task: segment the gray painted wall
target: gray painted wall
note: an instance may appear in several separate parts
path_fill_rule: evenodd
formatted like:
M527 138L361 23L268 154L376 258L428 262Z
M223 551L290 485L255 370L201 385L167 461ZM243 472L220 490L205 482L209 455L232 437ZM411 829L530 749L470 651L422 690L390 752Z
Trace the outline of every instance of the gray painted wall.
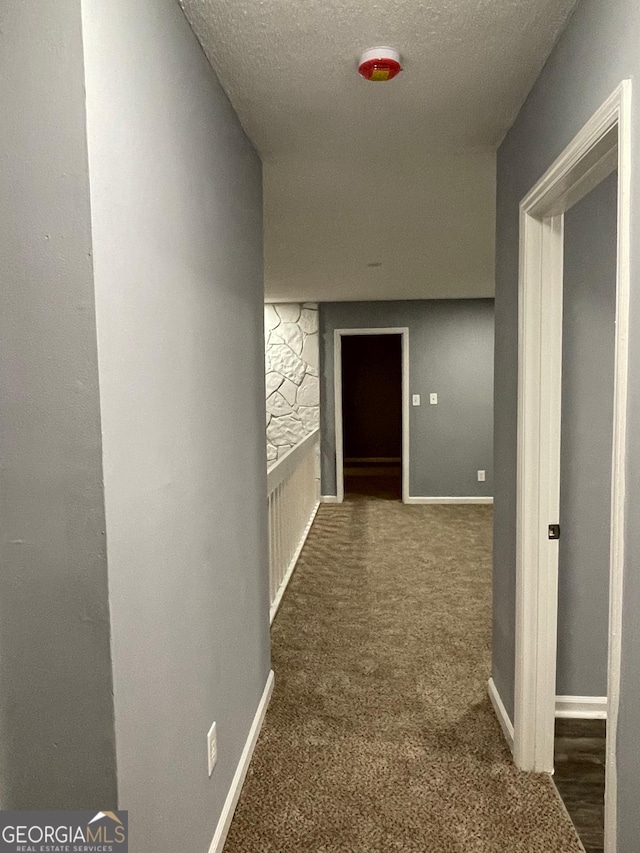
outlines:
M627 497L628 515L626 551L621 710L618 737L619 832L618 853L636 853L640 832L640 810L637 806L640 759L640 628L640 531L632 509L640 505L640 263L636 248L640 243L640 173L637 166L638 136L638 79L640 75L640 7L635 0L582 0L498 154L496 283L495 524L493 675L507 709L513 711L515 599L515 545L517 357L518 204L521 199L623 78L635 78L633 109L634 164L632 177L631 306Z
M89 147L108 552L112 617L119 804L131 812L131 848L141 853L207 850L267 679L269 667L269 611L267 569L261 166L176 0L83 0ZM211 780L207 776L206 733L215 719L218 732L218 763Z
M617 173L614 173L566 214L565 221L563 316L563 371L560 502L559 585L557 694L577 696L607 696L611 460L613 421L613 386L615 330L617 249Z
M421 394L422 406L410 408L410 496L491 496L493 492L492 467L493 323L493 299L385 302L350 302L324 303L320 305L322 469L322 495L336 494L335 468L334 346L333 339L335 328L409 327L410 394ZM438 392L438 406L429 405L430 392ZM477 482L478 469L486 469L486 483Z
M84 100L83 65L79 0L43 0L3 4L0 14L0 198L2 225L0 232L0 551L0 805L6 809L115 807L116 795L115 760L100 432Z

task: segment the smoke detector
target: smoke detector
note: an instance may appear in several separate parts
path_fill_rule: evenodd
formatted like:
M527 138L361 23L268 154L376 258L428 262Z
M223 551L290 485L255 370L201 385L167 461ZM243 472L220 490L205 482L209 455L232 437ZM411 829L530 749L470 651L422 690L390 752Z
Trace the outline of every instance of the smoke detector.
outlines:
M358 67L358 71L362 77L370 81L385 81L393 79L402 69L400 61L400 55L398 51L389 47L376 47L366 50L362 55Z

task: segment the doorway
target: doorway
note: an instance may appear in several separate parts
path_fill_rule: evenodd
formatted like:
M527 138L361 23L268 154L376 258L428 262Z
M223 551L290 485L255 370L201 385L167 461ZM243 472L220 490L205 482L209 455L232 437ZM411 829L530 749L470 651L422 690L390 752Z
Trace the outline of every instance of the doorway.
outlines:
M335 364L336 460L337 501L341 502L346 494L354 497L367 495L394 500L404 500L408 490L408 329L382 328L374 329L336 330L334 344Z
M624 512L630 239L631 83L623 82L520 204L521 265L519 279L518 479L516 595L516 649L514 747L515 763L523 770L553 773L558 663L558 604L560 545L561 478L564 246L565 214L617 170L617 212L614 353L609 382L613 389L612 398L609 475L606 487L611 513L604 523L609 541L606 557L608 601L606 684L607 735L606 739L604 852L614 853L616 846L616 736L619 700L625 516Z
M602 853L604 845L604 810L609 612L609 573L612 447L614 395L617 238L617 170L564 214L564 240L560 478L560 531L558 562L558 613L556 691L555 783L588 853Z
M344 489L346 495L376 495L382 498L402 500L402 384L401 335L368 335L364 336L342 336L342 368L343 458Z

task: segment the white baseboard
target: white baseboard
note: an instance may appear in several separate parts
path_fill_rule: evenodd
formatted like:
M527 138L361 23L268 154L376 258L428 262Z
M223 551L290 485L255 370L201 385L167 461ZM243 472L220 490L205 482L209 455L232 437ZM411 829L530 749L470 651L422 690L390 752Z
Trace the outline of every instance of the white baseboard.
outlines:
M325 495L321 497L321 503L326 503L335 504L339 502L338 499L337 495Z
M222 853L223 849L255 747L265 716L274 687L274 672L270 671L266 684L235 773L208 853Z
M270 624L272 624L281 602L285 591L296 567L299 557L308 535L316 515L320 502L321 501L317 501L314 506L308 522L304 530L295 552L272 604L270 608Z
M493 679L494 678L490 678L488 684L488 693L492 705L503 732L503 734L512 753L514 748L514 727L503 703Z
M481 496L477 496L459 497L455 496L449 497L433 497L409 496L403 501L407 504L493 504L493 497Z
M581 719L607 719L607 697L556 696L556 705L555 714L556 718Z

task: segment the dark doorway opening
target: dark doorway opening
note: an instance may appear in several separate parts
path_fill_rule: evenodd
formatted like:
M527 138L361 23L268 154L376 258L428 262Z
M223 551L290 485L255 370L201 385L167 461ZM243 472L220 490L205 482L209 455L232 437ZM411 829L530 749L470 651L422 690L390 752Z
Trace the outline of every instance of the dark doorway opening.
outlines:
M400 334L346 335L342 337L342 399L345 496L374 496L394 500L402 500L402 340Z

